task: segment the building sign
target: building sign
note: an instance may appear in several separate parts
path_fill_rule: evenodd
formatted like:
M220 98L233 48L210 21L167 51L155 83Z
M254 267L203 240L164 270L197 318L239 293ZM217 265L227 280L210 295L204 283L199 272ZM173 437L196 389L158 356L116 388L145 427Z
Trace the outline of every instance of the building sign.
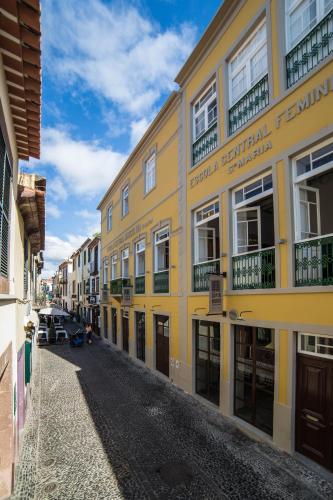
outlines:
M111 243L108 247L108 252L110 253L119 246L124 244L128 239L132 238L142 231L148 226L149 226L153 223L153 219L150 219L144 223L139 223L134 226L125 232Z
M235 145L236 146L231 149L212 165L205 168L198 174L194 176L190 179L190 187L191 189L201 183L220 169L220 167L226 167L226 173L231 174L237 169L242 167L273 148L272 140L268 139L272 132L266 124ZM279 129L286 123L305 112L308 109L333 91L333 74L330 78L326 79L320 84L315 86L308 92L275 116L274 121L275 129Z
M222 314L223 310L223 276L217 275L210 275L209 278L209 314Z
M132 287L123 287L122 290L122 305L125 306L131 306L132 304L132 291L133 291Z
M89 298L89 303L92 304L96 304L96 296L94 295L90 295Z

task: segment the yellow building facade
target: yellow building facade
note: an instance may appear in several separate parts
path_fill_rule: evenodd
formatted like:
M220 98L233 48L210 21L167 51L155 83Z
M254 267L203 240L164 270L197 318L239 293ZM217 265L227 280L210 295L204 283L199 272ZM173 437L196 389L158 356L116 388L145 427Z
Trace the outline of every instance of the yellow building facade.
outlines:
M102 215L102 257L104 292L101 308L102 333L132 356L141 358L151 368L165 374L179 387L214 406L248 432L270 441L289 452L298 451L333 471L333 440L330 432L333 422L333 326L332 308L333 274L333 121L333 15L331 1L317 0L310 7L306 1L230 1L226 0L176 78L180 90L172 95L134 151L99 205ZM223 290L220 313L210 307L210 275L219 276Z

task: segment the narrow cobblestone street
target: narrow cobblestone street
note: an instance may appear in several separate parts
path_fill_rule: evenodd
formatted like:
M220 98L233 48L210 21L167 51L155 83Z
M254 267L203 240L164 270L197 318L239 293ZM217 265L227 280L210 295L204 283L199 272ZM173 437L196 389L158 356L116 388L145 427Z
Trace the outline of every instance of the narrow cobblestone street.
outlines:
M333 498L333 487L320 476L308 469L297 460L266 445L251 440L218 414L131 361L124 355L99 339L93 345L75 349L57 345L35 350L34 377L32 395L20 465L17 470L16 490L13 498L18 499L176 499L306 499Z

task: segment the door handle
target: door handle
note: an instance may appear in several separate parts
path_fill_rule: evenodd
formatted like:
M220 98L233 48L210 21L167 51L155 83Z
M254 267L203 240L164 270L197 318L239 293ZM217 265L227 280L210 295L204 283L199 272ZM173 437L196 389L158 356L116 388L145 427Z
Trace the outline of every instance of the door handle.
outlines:
M306 418L311 421L314 422L319 422L319 418L313 416L309 414L306 414Z

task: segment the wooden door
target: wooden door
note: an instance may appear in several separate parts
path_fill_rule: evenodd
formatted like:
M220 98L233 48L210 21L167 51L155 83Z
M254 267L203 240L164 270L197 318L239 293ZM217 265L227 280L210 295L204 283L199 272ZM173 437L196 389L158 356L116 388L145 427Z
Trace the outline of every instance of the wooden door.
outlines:
M309 355L298 354L297 361L297 381L296 404L296 450L298 451L332 471L333 469L333 361Z
M166 316L156 316L155 322L156 340L156 369L168 377L169 375L169 318Z
M129 352L129 322L128 317L124 316L122 318L122 325L123 343L123 350L127 352Z

